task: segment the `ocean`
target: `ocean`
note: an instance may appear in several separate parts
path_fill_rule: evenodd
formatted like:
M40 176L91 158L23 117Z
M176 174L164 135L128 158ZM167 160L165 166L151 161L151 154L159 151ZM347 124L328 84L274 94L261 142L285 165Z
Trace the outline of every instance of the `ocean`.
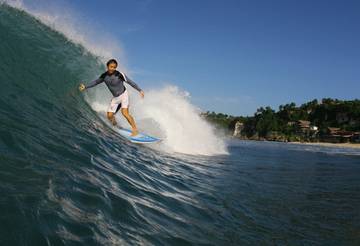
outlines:
M360 152L355 149L294 145L283 143L242 141L218 136L213 128L201 118L185 93L176 87L149 89L144 103L133 94L133 112L140 129L165 138L162 143L154 146L133 144L121 138L105 119L106 106L111 97L104 86L85 93L78 92L79 81L88 81L95 78L105 69L102 59L84 46L25 11L0 3L0 235L0 245L233 245L360 245ZM121 124L127 124L119 117Z

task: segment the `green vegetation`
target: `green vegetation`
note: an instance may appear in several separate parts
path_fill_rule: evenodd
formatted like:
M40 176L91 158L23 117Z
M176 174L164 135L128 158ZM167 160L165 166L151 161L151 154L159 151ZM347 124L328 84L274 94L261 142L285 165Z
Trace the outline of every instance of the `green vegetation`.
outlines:
M324 135L328 131L328 127L332 127L339 128L343 131L360 131L360 100L343 101L335 99L325 98L320 102L314 100L297 107L295 103L280 105L277 112L270 107L262 107L258 109L253 116L244 117L240 116L237 117L220 113L209 112L202 114L206 119L214 124L218 127L224 128L228 130L231 135L234 131L236 122L242 122L241 137L248 138L263 138L267 139L275 137L281 139L285 139L288 141L300 141L310 137L306 129L314 129L310 127L316 126L316 136Z

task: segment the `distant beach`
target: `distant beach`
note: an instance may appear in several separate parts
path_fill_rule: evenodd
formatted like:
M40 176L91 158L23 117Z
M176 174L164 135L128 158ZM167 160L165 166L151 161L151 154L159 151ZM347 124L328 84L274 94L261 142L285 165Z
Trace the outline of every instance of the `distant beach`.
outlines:
M334 143L316 142L287 142L290 144L310 145L318 146L333 147L351 148L359 148L360 150L360 143Z

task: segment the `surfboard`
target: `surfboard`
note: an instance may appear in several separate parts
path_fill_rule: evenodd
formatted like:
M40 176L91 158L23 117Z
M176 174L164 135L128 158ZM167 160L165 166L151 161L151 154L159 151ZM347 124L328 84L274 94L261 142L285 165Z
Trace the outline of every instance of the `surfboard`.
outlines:
M124 128L118 128L118 130L117 130L120 135L124 137L128 140L134 143L143 143L141 144L148 143L155 143L161 141L161 139L154 137L151 136L144 133L140 133L139 131L139 134L135 136L130 136L131 134L131 130Z

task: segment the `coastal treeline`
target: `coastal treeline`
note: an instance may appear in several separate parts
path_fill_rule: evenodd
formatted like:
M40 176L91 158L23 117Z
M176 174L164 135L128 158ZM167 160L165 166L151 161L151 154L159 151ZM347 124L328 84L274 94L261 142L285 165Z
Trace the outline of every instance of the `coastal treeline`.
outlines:
M356 141L360 131L360 100L349 100L347 101L329 98L325 98L320 101L316 99L298 106L294 102L284 105L280 105L277 111L268 106L258 108L253 116L234 116L221 113L209 112L203 113L203 117L217 126L228 130L229 134L245 139L289 141L317 141L346 142Z

